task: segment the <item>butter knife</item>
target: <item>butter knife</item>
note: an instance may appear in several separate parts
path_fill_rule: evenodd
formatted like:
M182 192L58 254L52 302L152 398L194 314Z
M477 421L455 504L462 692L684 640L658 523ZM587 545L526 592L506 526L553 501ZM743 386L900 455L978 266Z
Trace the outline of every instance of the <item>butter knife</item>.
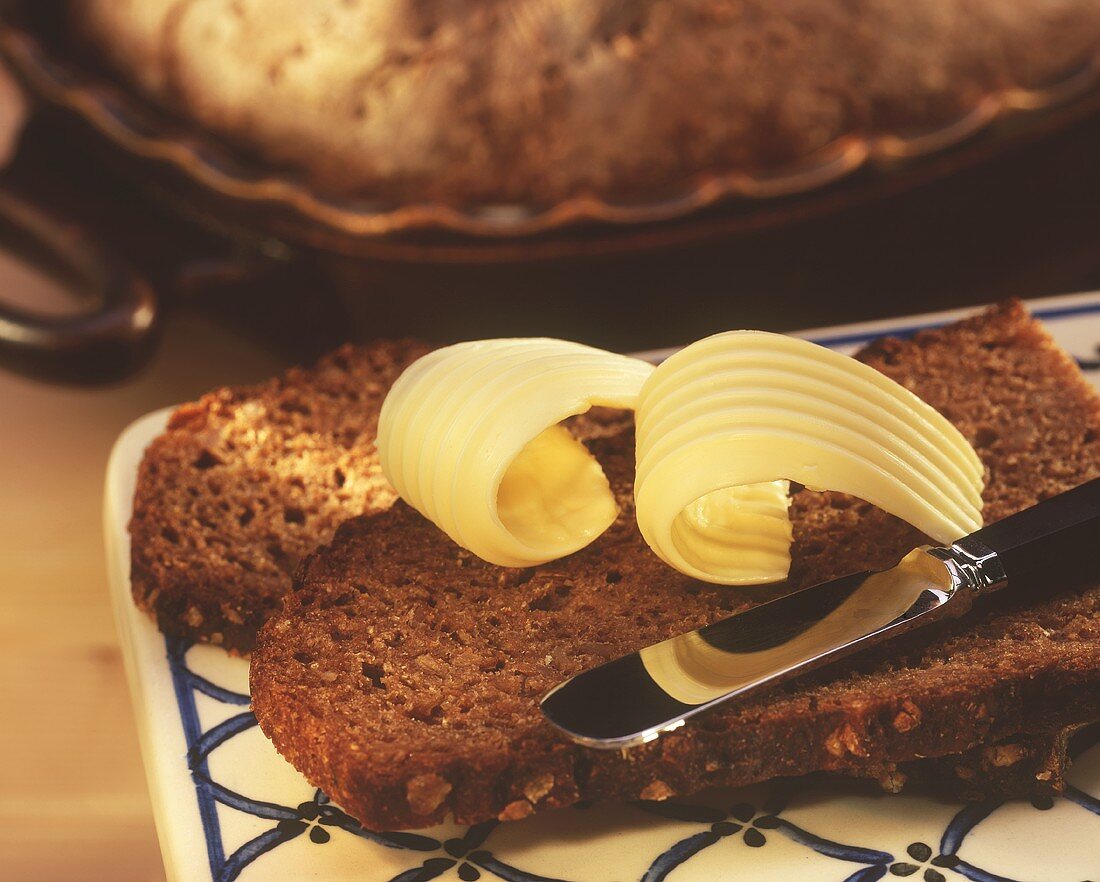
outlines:
M812 670L926 624L964 615L977 600L999 590L1040 591L1100 582L1100 482L1100 477L984 528L948 546L915 548L894 568L879 572L862 572L806 588L578 674L550 691L539 704L547 720L571 738L588 747L614 749L639 745L682 726L687 719L714 706Z

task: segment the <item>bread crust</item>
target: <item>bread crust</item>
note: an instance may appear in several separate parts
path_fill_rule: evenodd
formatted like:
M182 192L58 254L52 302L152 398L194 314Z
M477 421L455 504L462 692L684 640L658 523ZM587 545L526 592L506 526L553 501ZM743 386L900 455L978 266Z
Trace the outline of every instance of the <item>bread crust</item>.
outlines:
M1071 762L1070 745L1072 738L1095 721L1083 721L1065 727L1029 734L1023 733L996 743L984 744L958 754L917 759L898 763L888 761L847 770L847 777L868 778L889 794L915 788L948 798L970 801L1027 798L1039 800L1062 794L1066 785L1066 773Z
M468 555L402 502L380 515L347 520L329 545L307 558L283 607L262 629L251 666L252 704L261 728L288 760L370 829L418 828L452 814L462 823L514 818L584 799L654 799L822 770L860 775L924 757L953 755L1035 731L1100 718L1100 587L1080 594L993 598L967 619L929 627L759 697L715 709L650 744L619 753L579 748L552 729L539 714L537 700L548 688L581 670L764 600L774 592L733 590L694 582L660 563L637 534L631 511L632 437L625 428L590 439L623 508L619 521L590 547L564 560L520 572L492 566ZM1072 362L1018 303L1008 303L975 318L904 341L887 339L870 346L860 358L907 386L951 419L976 447L987 468L986 519L990 522L1100 474L1100 400ZM801 492L793 500L795 540L790 588L855 570L885 568L926 539L906 525L849 496Z
M117 72L143 92L265 162L297 171L325 193L385 200L395 204L430 202L554 204L564 198L594 193L607 198L660 198L703 176L792 166L848 135L919 134L957 122L994 90L1050 84L1079 69L1100 47L1100 12L1090 0L933 0L917 3L869 0L644 0L632 3L529 0L346 2L330 0L83 0L70 4L75 29Z

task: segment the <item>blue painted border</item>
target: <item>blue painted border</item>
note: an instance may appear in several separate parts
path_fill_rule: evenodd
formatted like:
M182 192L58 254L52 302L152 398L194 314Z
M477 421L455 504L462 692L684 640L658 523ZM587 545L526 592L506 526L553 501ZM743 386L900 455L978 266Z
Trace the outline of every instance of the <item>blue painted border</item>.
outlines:
M203 732L195 700L196 690L228 704L248 706L249 697L222 688L188 670L185 657L191 643L165 635L166 654L188 752L212 880L232 880L255 858L302 831L289 834L276 828L248 843L226 860L217 807L217 800L208 769L207 754L213 745L203 746L208 734ZM948 318L914 324L902 324L865 332L808 338L820 345L833 347L860 344L885 336L908 338L923 330L941 327L959 319ZM417 834L375 834L333 821L348 831L391 847L427 850L439 844ZM1031 313L1039 319L1061 319L1074 316L1100 313L1099 301L1063 307L1033 308ZM968 810L964 809L945 833L943 852L953 854L972 825L967 826ZM502 878L539 880L487 857L486 862L479 865ZM869 882L886 874L886 862L880 859L849 878ZM957 871L975 880L999 879L961 861ZM659 867L655 864L646 878L663 878L675 865ZM1081 804L1100 814L1100 800L1082 794ZM318 792L314 801L322 806L328 800ZM272 805L281 813L294 811ZM677 846L686 849L686 842Z
M166 652L189 757L203 735L198 713L190 671L186 665L185 656L190 643L164 635ZM225 861L224 848L215 800L208 789L196 785L195 790L209 861L212 881L220 878ZM208 764L205 757L198 762L197 771L209 778Z

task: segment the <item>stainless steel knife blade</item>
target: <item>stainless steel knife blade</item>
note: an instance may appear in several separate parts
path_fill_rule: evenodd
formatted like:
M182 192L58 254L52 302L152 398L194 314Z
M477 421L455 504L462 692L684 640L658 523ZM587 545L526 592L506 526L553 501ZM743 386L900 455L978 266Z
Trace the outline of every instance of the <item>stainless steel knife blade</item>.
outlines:
M1063 583L1098 573L1092 549L1100 535L1100 478L981 530L947 547L925 547L912 551L890 571L860 573L810 587L583 672L557 686L542 699L541 709L549 721L578 743L595 748L622 748L644 743L680 726L689 718L713 706L821 666L925 624L966 613L978 596L1017 583L1028 584L1043 576Z

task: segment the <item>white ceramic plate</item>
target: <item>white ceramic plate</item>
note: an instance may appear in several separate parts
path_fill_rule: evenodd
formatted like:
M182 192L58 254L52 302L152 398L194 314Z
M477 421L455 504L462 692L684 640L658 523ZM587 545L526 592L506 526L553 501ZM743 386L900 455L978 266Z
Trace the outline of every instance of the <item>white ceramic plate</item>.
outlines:
M598 882L707 882L730 879L867 881L893 876L936 882L947 879L1071 882L1100 878L1100 746L1085 751L1074 763L1068 795L1056 801L995 803L966 806L921 797L861 795L838 787L795 781L659 804L604 805L555 811L512 824L450 825L414 833L375 834L364 831L282 759L256 727L247 696L247 662L211 647L164 638L130 600L128 521L137 467L145 446L163 429L167 410L140 418L121 435L110 458L106 487L105 522L111 584L168 878L182 882L243 880L247 882L286 882L310 879L409 882L432 879ZM1032 307L1100 386L1100 293L1037 301ZM886 333L903 335L952 320L959 312L808 332L809 338L846 350Z

